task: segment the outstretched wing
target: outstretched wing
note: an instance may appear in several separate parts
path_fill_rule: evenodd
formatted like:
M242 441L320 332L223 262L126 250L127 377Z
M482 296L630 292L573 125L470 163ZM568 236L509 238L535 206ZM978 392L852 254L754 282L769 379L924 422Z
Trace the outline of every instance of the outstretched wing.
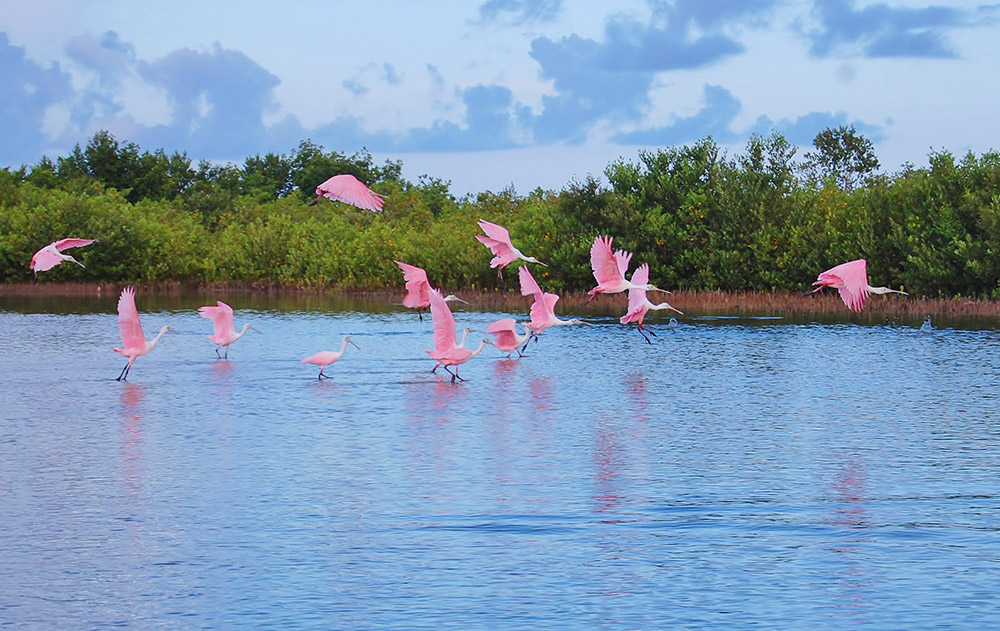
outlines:
M372 191L355 177L349 174L342 174L331 177L316 188L317 195L323 195L333 200L344 202L364 210L381 211L383 204L382 197Z
M227 304L218 300L216 306L204 306L199 308L198 313L203 317L209 318L213 320L214 332L214 336L220 338L235 330L233 322L233 309Z
M613 238L606 236L597 236L591 250L591 263L594 275L599 285L624 281L626 271L632 255L624 250L612 251Z
M87 246L97 241L96 239L65 238L64 238L53 243L56 249L60 251L71 248Z
M619 319L622 324L637 321L641 321L648 309L647 302L647 292L643 289L629 289L628 296L628 300L627 313ZM648 264L643 264L634 271L631 281L635 284L643 285L648 284L649 272Z
M858 259L834 267L820 274L817 281L834 287L838 288L841 297L848 308L856 312L861 312L868 297L868 279L865 259Z
M135 301L135 291L133 287L126 287L122 290L118 303L118 318L122 343L125 349L144 347L146 343Z
M456 327L454 318L448 306L438 290L433 289L429 292L430 306L434 330L433 337L435 350L439 352L445 352L457 347Z
M403 273L407 293L402 302L403 306L410 308L417 308L425 306L429 298L430 285L425 271L421 268L398 261L393 261L399 266Z
M532 295L536 296L536 300L543 294L539 286L528 269L526 265L522 265L518 271L521 290L521 294L524 296Z

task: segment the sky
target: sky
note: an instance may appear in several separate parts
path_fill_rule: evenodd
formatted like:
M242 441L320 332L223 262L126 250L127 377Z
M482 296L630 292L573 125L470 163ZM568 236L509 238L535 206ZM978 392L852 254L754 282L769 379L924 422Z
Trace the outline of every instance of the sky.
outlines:
M239 1L34 0L0 4L0 169L65 155L102 129L147 151L185 152L191 159L241 164L249 155L291 154L303 139L347 155L367 150L377 162L402 161L404 177L414 182L424 175L447 181L455 195L513 188L520 195L539 188L557 191L589 176L601 178L606 166L618 160L637 162L641 151L691 145L710 136L731 158L741 153L752 135L783 134L803 155L821 130L848 124L873 143L884 173L893 173L906 164L925 167L932 152L946 151L958 156L1000 149L996 109L1000 99L1000 4L961 0L867 2L863 0L473 0Z

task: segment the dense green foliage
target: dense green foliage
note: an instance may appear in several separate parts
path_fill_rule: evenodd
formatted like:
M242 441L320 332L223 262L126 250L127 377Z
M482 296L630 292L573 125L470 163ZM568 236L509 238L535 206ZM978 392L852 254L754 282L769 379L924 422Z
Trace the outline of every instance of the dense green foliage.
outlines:
M241 165L193 164L185 155L144 152L103 132L65 158L0 171L0 280L13 282L31 279L27 264L36 249L61 237L99 238L101 242L72 253L88 266L63 265L43 274L43 279L64 281L272 283L300 287L372 288L402 284L394 258L424 267L434 283L448 288L496 287L496 272L487 267L491 254L474 239L480 217L508 226L517 247L550 265L534 269L541 285L550 291L585 290L593 285L588 250L596 235L610 234L618 247L634 252L632 267L648 261L654 283L671 289L804 289L823 270L853 258L868 258L872 282L928 296L1000 296L1000 153L956 158L945 151L931 154L927 168L908 167L893 175L873 175L877 162L870 144L850 127L821 132L803 163L795 162L795 149L780 135L751 138L743 152L728 158L710 138L688 146L641 152L635 161L623 159L606 166L607 186L592 178L571 182L560 192L537 190L523 197L511 189L455 199L447 183L424 175L416 184L402 179L401 163L374 164L366 151L348 157L304 141L289 155L252 156ZM353 173L386 198L383 213L372 213L327 200L309 207L316 185L336 173Z

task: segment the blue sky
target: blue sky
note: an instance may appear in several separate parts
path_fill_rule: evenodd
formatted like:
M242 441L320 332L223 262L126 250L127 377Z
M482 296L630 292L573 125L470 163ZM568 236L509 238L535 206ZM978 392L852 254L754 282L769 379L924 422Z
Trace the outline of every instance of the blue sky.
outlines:
M401 160L408 180L425 174L451 181L453 194L513 188L523 195L537 187L558 190L588 174L598 176L615 159L636 160L639 150L693 143L709 135L735 156L751 134L779 131L804 152L821 129L849 123L874 143L884 171L891 172L908 162L923 167L931 150L980 153L1000 148L996 109L1000 99L1000 4L969 2L814 0L623 0L615 3L559 0L331 1L243 2L35 0L0 3L0 166L14 166L64 154L102 128L147 150L186 151L191 158L237 162L257 153L290 153L304 138L348 155L367 147L377 161Z

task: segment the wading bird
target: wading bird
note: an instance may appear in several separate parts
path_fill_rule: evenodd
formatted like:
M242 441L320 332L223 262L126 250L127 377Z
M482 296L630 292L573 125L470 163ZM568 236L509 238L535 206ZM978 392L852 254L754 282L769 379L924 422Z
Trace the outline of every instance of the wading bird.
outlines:
M511 358L512 352L517 350L519 357L523 357L522 346L526 347L528 342L536 334L524 324L525 333L522 335L518 334L516 328L517 322L512 318L505 318L494 322L487 326L485 331L494 336L494 345L499 351L507 353L507 358Z
M627 290L638 289L646 291L659 291L667 294L672 293L658 288L646 282L640 285L635 282L634 273L632 282L626 279L626 273L633 254L620 249L616 251L611 250L613 238L605 235L596 237L591 249L591 264L594 276L599 284L588 292L588 298L581 305L586 305L599 294L619 293Z
M325 367L334 363L340 359L344 354L348 343L360 350L360 348L348 336L344 336L341 342L341 346L340 350L336 352L330 351L321 351L301 360L302 364L311 364L320 366L320 369L317 380L321 380L325 378L330 378L324 372Z
M71 248L87 246L97 241L96 239L65 238L49 244L39 250L33 255L29 267L34 273L36 278L39 271L46 271L65 261L73 262L82 267L86 267L69 254L62 254L62 251Z
M530 321L526 326L533 331L536 336L546 329L554 326L575 325L585 325L589 323L576 319L563 320L556 317L554 310L559 297L555 294L543 292L525 265L518 269L522 295L532 295L535 299L530 308Z
M437 363L432 372L441 364L452 377L451 381L465 381L458 374L458 366L480 353L486 344L492 344L491 340L484 338L475 350L467 349L456 344L456 334L455 321L446 302L437 290L432 290L430 294L430 309L434 327L433 340L435 349L426 351ZM450 365L455 367L454 372L449 369Z
M860 259L838 265L820 274L813 284L819 286L815 289L805 292L803 296L817 292L826 287L838 288L841 297L847 307L852 311L861 312L870 294L880 294L897 293L909 296L906 292L885 287L873 287L869 285L865 259Z
M498 267L498 278L502 278L502 269L509 264L516 260L521 260L547 266L533 257L526 256L513 246L508 230L502 226L483 220L479 220L478 225L484 231L485 235L476 235L476 239L490 249L494 256L490 263L491 268Z
M422 311L430 306L429 294L432 290L425 271L421 268L396 260L395 262L403 272L405 284L406 294L402 301L402 305L407 308L416 309L420 320L422 321ZM459 302L468 305L469 303L452 294L443 297L446 302Z
M684 313L665 302L654 304L647 298L646 289L634 288L629 290L628 297L628 312L620 318L620 323L625 324L635 322L639 331L647 342L652 344L646 332L656 337L655 332L643 326L644 316L651 310L659 310L670 309L680 314ZM632 283L640 286L648 283L649 271L648 264L644 264L636 269L632 276ZM676 320L671 317L671 324L676 325Z
M208 337L216 346L217 357L228 359L228 351L231 344L245 335L248 330L260 331L248 324L244 324L242 329L238 334L235 330L233 320L233 309L227 304L221 301L217 301L216 306L203 306L198 309L199 315L212 320L214 327L214 334ZM225 347L225 353L224 358L219 352L220 347Z
M475 332L475 329L469 328L463 329L461 338L457 345L458 348L464 348L466 343L467 338L470 333ZM444 364L439 361L430 372L435 373L437 369Z
M120 332L123 348L113 348L114 351L128 358L128 362L117 379L119 381L126 380L130 369L137 357L148 354L156 345L162 336L168 331L175 330L168 326L163 326L155 338L147 342L141 326L140 319L135 302L135 291L133 287L125 287L122 291L118 303L118 317Z
M312 206L318 204L324 196L332 200L344 202L361 209L377 212L382 210L383 204L383 196L373 192L355 177L349 174L340 174L332 177L320 184L316 190L317 198L308 205Z

